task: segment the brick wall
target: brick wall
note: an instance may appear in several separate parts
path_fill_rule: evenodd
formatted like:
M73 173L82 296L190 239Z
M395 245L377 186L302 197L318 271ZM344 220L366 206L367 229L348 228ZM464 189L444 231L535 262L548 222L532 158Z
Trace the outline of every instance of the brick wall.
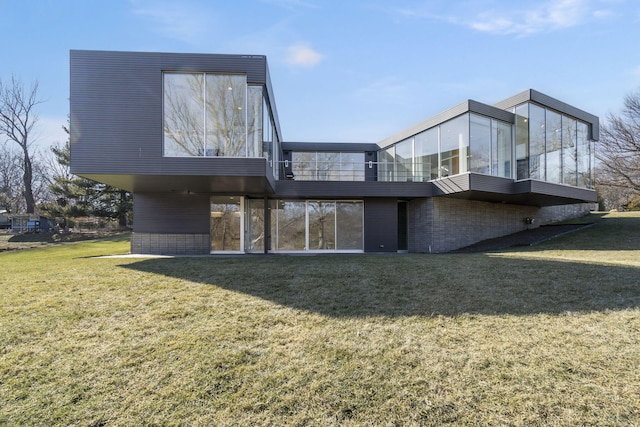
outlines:
M197 255L210 253L210 243L208 234L164 234L133 232L131 239L131 252L139 254L157 254L161 255L165 254L176 255Z
M566 205L540 208L532 206L515 205L464 200L444 197L414 200L409 203L409 252L441 253L467 246L480 241L510 234L530 228L584 215L592 208L591 204ZM524 218L534 218L533 224L527 224Z

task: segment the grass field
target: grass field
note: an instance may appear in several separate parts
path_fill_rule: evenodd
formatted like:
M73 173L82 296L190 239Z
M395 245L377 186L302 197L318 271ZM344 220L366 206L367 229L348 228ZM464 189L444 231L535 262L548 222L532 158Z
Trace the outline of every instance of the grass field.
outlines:
M246 426L390 426L461 425L640 426L640 215L636 213L594 214L595 226L536 246L489 253L446 255L354 255L201 257L167 259L95 258L95 256L128 252L127 235L96 240L0 253L0 425L129 426L133 425Z

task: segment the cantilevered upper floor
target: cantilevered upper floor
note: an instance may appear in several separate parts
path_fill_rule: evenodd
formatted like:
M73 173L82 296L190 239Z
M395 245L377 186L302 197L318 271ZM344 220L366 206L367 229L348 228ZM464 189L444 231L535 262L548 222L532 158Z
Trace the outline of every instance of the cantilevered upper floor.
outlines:
M594 141L598 139L598 117L531 89L493 105L468 100L375 144L283 142L266 57L259 55L226 55L86 51L71 51L71 169L76 174L137 193L154 192L229 194L289 198L339 198L394 197L406 199L439 196L538 206L596 201L593 182Z

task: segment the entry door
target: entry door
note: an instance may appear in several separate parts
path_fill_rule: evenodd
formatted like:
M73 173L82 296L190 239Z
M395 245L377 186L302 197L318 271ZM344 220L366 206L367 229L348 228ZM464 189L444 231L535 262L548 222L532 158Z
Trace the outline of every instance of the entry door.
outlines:
M210 202L210 230L211 252L244 252L244 234L242 217L243 209L243 198L239 196L212 196Z

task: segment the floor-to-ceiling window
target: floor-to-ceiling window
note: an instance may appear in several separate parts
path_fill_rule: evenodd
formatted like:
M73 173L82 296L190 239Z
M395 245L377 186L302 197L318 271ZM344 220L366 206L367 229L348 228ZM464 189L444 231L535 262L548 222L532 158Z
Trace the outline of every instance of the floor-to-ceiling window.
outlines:
M363 251L363 201L355 201L311 200L305 201L271 200L269 204L271 231L271 241L269 250L275 252L319 252L326 251L359 252Z
M461 173L468 172L469 132L469 115L465 114L448 121L440 125L440 134L441 170L440 176L444 177Z
M232 251L243 251L243 235L242 212L243 206L241 197L225 196L213 196L210 200L210 232L211 252Z

